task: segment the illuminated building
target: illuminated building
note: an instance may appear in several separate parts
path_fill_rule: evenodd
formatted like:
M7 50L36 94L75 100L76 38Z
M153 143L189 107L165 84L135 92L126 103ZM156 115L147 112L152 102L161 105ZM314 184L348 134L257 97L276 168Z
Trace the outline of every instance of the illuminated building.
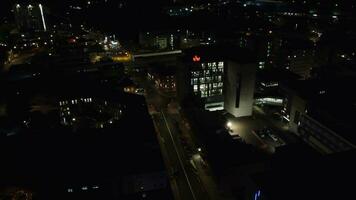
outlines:
M201 99L203 99L204 103L204 109L211 111L224 109L224 98L223 94L224 78L224 67L225 65L223 57L210 57L210 54L204 54L204 49L198 48L193 48L186 51L186 54L184 58L182 69L177 71L180 73L179 84L179 96L185 96L189 93ZM212 54L214 51L213 49L209 49Z
M30 31L47 31L47 27L48 27L46 20L45 11L45 9L42 4L15 4L14 9L15 21L18 29L25 32Z
M253 95L254 89L256 64L254 58L248 52L246 49L232 47L214 46L206 47L193 48L186 51L183 60L182 70L178 70L180 74L179 78L178 91L180 98L183 99L190 94L202 100L204 109L210 111L225 110L237 117L246 116L250 116L252 113Z

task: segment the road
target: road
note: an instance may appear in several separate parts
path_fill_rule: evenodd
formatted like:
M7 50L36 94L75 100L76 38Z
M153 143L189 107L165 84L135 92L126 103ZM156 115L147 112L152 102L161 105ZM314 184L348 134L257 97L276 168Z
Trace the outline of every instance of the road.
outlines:
M149 111L152 117L158 135L158 139L160 144L162 153L166 166L167 172L169 173L171 186L176 200L208 200L210 199L203 185L199 176L193 166L190 162L191 156L187 154L186 148L182 145L180 137L181 131L177 125L177 115L168 110L168 103L170 102L170 98L161 94L143 77L133 76L135 82L145 88L146 92L145 96Z
M165 162L169 165L167 169L174 169L169 172L176 171L178 172L175 174L169 174L173 176L171 177L175 183L171 184L177 187L179 195L179 199L191 199L195 200L200 199L209 199L205 190L202 186L199 176L196 173L193 167L190 163L190 157L186 155L186 153L180 142L178 130L175 126L174 120L163 110L153 115L153 119L158 131L161 142L162 147L161 149L165 151L166 158L169 162Z

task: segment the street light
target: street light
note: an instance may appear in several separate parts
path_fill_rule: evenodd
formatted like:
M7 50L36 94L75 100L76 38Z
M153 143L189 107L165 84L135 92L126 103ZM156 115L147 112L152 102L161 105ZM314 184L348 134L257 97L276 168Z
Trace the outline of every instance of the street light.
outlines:
M230 128L232 127L232 122L228 121L230 122L227 122L227 127Z
M203 150L200 148L197 149L199 153L200 152Z

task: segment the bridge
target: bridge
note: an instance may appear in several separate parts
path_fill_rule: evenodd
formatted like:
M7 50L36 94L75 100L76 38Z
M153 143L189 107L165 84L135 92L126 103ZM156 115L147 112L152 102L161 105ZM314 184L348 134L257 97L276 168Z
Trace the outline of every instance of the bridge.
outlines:
M182 50L174 50L174 51L154 52L137 54L133 54L132 56L132 60L135 64L140 65L144 65L157 62L162 63L175 63L178 61L178 57L182 54Z

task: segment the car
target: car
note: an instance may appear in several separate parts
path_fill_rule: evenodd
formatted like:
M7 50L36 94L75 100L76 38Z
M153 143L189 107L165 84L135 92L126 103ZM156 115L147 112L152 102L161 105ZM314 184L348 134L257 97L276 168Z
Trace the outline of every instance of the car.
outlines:
M270 138L274 141L277 142L279 139L277 136L271 133L269 133Z

